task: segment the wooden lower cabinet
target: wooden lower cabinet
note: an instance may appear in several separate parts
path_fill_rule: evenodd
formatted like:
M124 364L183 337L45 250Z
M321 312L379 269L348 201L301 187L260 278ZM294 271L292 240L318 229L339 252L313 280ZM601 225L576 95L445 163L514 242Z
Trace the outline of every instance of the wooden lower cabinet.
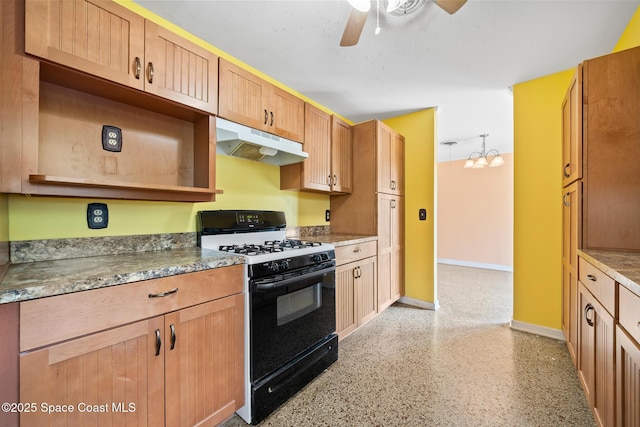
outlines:
M337 252L336 283L336 327L339 338L341 340L373 318L377 313L377 266L375 252L375 242L369 242L362 245L351 245L341 248ZM351 259L341 256L340 250L359 253L366 257L351 262L343 263Z
M616 326L616 340L617 368L616 379L617 393L616 397L617 402L616 415L618 427L635 427L640 426L640 345L631 338L620 326Z
M244 404L244 378L243 374L244 352L243 328L244 314L243 293L226 296L152 317L20 353L20 402L34 404L21 414L20 423L21 427L62 426L196 426L216 426L229 417ZM112 289L115 298L127 289L125 284ZM183 284L181 291L186 298L192 289ZM174 295L164 298L152 298L148 301L169 299ZM220 279L228 277L222 268ZM133 302L117 299L123 305ZM190 273L202 277L202 273ZM88 319L77 319L79 323Z
M578 358L578 372L580 381L597 423L600 426L615 426L615 326L613 317L598 301L580 281L579 283L578 296L581 318L579 325Z

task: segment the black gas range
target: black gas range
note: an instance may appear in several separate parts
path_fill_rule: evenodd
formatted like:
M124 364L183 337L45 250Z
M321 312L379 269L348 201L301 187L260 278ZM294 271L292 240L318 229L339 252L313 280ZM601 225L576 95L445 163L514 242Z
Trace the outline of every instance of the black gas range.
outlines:
M259 422L337 360L338 350L335 319L335 248L329 244L286 238L286 222L284 213L275 211L231 210L198 211L198 244L202 247L246 256L245 302L245 406L236 412L246 421L255 424Z

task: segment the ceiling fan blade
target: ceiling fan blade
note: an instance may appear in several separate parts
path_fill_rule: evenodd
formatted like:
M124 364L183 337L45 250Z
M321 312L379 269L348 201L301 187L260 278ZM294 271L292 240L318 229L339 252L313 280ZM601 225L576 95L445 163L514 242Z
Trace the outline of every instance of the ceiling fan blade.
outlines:
M355 46L358 42L364 26L369 12L362 12L355 9L352 9L349 15L342 38L339 46Z
M439 7L445 11L450 14L454 14L465 4L467 0L435 0L435 2Z

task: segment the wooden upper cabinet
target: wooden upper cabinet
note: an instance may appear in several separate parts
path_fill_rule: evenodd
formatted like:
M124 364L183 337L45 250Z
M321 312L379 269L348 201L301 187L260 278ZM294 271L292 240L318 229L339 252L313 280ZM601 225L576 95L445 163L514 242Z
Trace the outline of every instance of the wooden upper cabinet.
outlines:
M640 251L640 199L638 190L640 186L640 123L637 116L640 109L640 99L637 95L640 91L640 48L636 47L586 61L583 65L583 100L584 104L583 149L584 153L583 166L583 247L591 249L601 248Z
M582 104L582 65L577 68L562 104L563 120L563 180L562 185L565 187L578 179L582 179Z
M332 130L331 145L331 168L332 170L331 191L338 193L350 193L352 190L352 171L353 153L351 130L350 125L335 116L332 116L331 125Z
M219 64L219 100L218 113L220 117L299 142L304 141L304 129L305 103L297 97L275 86L246 70L221 58Z
M258 129L265 130L269 117L268 111L265 106L269 100L265 82L254 74L223 59L219 59L219 100L218 113L220 117Z
M215 54L193 43L150 21L145 21L145 87L146 91L213 114L217 114L218 98L218 59Z
M273 85L269 85L269 119L267 131L291 140L298 141L303 141L305 137L305 105L304 101L289 93Z
M404 137L400 135L381 122L377 122L377 141L378 139L377 152L378 182L378 191L382 193L400 195L404 195Z
M144 60L144 18L112 1L25 0L25 49L27 53L109 80L143 90L144 82L140 75L136 75L136 64Z
M25 51L30 54L107 80L145 91L199 110L213 114L217 113L217 95L218 61L216 55L134 13L112 1L100 0L79 0L75 1L61 0L25 0Z

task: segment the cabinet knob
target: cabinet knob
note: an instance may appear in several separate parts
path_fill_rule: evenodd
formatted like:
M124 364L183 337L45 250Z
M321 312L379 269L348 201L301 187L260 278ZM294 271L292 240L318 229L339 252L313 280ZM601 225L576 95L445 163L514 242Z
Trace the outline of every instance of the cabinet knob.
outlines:
M588 280L595 282L597 281L597 277L593 275L589 274L586 276Z

